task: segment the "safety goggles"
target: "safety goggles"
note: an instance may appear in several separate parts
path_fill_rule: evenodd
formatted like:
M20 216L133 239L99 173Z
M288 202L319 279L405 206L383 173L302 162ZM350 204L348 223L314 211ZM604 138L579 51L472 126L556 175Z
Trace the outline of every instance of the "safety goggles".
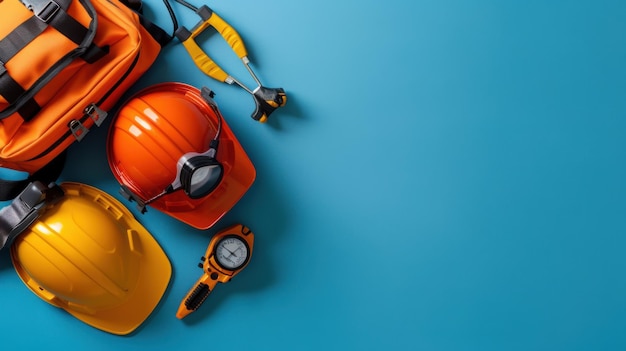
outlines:
M223 167L215 158L217 150L217 140L212 140L210 149L202 153L198 153L192 152L184 154L177 162L177 174L174 182L166 188L165 193L171 192L182 188L189 197L193 199L201 198L212 192L219 184L222 178L223 172Z

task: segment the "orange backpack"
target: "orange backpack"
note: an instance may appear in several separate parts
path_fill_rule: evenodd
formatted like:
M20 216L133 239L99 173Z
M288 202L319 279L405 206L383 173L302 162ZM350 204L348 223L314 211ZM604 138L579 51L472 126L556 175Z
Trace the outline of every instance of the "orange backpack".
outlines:
M160 28L144 19L137 11L131 10L128 0L123 3L119 0L0 0L0 167L29 173L31 177L18 184L0 179L0 201L15 197L27 183L62 158L66 149L75 141L80 141L94 125L99 126L118 99L154 62L161 49L172 38Z

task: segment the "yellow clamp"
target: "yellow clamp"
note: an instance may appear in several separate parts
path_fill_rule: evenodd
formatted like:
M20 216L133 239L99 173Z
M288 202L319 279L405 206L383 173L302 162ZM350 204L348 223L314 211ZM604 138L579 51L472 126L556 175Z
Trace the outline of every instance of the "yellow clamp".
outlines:
M252 118L261 122L266 122L268 117L276 108L286 105L287 97L283 88L268 88L263 86L250 67L249 64L248 54L242 39L235 29L207 6L205 5L195 10L196 12L203 20L190 31L183 26L179 27L175 33L176 37L181 41L196 65L199 69L213 79L229 84L235 83L253 96L256 106L255 110L252 114ZM252 90L227 73L220 67L204 52L195 39L199 35L209 27L213 27L225 40L235 53L242 61L244 65L255 81L258 85L257 89Z
M217 80L223 82L228 82L230 76L222 69L203 51L194 39L209 27L214 27L226 41L240 59L247 61L247 51L241 38L232 26L231 26L207 6L203 6L196 11L202 17L203 21L189 32L185 27L180 27L175 33L192 58L194 62L204 73Z

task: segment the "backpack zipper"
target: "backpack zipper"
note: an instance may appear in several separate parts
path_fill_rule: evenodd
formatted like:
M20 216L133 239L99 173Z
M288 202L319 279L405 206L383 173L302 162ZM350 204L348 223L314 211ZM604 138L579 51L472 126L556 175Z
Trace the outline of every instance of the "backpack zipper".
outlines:
M41 153L26 161L32 161L43 157L55 149L69 137L75 137L79 142L90 130L83 125L89 118L93 119L95 125L100 126L108 114L97 106L101 105L116 90L132 71L138 62L139 57L139 53L137 53L128 69L124 74L103 96L98 102L89 104L85 109L84 113L80 119L74 119L69 122L68 127L68 131L54 143Z

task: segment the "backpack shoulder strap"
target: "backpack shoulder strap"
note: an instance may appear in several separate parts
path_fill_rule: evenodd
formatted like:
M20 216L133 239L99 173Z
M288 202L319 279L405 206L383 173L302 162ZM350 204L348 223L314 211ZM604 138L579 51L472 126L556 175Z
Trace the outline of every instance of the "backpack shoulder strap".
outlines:
M168 44L172 39L173 41L174 35L169 34L164 30L160 27L148 20L143 14L143 0L120 0L120 2L138 14L141 24L148 32L162 47ZM168 0L163 0L164 3L168 10L170 16L174 25L174 31L176 30L178 25L177 21L170 4Z
M30 183L34 181L40 181L45 184L46 184L56 181L64 167L67 151L64 151L52 161L38 171L34 173L27 178L22 180L10 180L0 179L0 201L7 201L16 198L28 185Z
M34 182L28 184L23 191L17 195L10 205L0 209L0 249L11 244L13 240L38 218L45 205L50 204L54 202L63 196L63 190L57 185L53 183L46 186L40 182Z

